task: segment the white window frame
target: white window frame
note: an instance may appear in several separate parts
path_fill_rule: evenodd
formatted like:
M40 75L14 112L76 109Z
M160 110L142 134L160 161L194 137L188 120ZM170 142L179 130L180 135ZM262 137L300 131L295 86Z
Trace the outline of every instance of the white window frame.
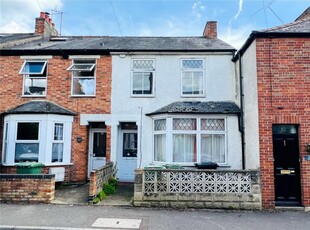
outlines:
M45 114L9 114L4 117L4 123L8 124L7 130L4 130L3 137L3 148L4 151L5 136L7 134L7 149L6 154L2 159L4 158L3 165L8 166L12 166L20 162L15 162L15 153L16 143L25 143L25 140L17 140L17 129L18 123L28 123L39 122L39 135L38 139L39 145L39 151L38 162L43 164L47 166L66 165L71 165L71 142L72 130L73 116L67 115ZM52 145L54 142L54 123L64 123L63 144L63 162L52 162ZM27 140L27 143L34 142L32 143L37 143L37 141ZM3 150L3 155L5 153Z
M131 93L131 97L154 97L155 95L155 71L156 67L155 64L155 59L149 58L136 58L131 60L131 88L130 86ZM135 94L133 93L134 87L134 82L133 84L134 78L134 73L152 73L152 93L150 94ZM134 66L134 62L136 61L152 61L153 63L153 68L151 69L135 69Z
M16 144L38 144L38 150L40 153L40 136L41 122L38 120L34 120L32 121L17 121L16 124L16 130L15 141L15 145L14 158L16 158ZM38 123L38 139L36 140L19 140L17 139L18 131L18 125L22 123ZM39 162L40 158L40 154L38 154L38 161L36 162Z
M97 60L94 58L75 58L77 59L72 59L72 64L66 70L71 72L71 96L74 97L92 97L96 96L96 70ZM94 82L94 90L93 94L75 94L74 91L74 81L77 79L86 79L93 80ZM94 71L94 74L89 76L75 76L74 72L91 72ZM90 67L86 69L85 68L81 68L73 69L80 66L86 66L84 65L89 65ZM82 62L85 61L85 63L80 63L81 62ZM94 62L95 63L90 63L90 62ZM78 63L74 63L77 62L79 62Z
M205 86L206 82L205 65L205 59L201 58L183 58L180 60L181 72L181 88L180 86L181 97L196 97L194 98L201 97L205 97ZM194 73L196 72L202 72L202 93L198 94L184 94L183 91L183 73ZM203 65L203 67L202 69L190 68L183 68L183 61L191 61L193 60L202 61Z
M53 127L54 127L53 131L54 129L53 135L52 146L52 148L54 144L62 144L62 161L55 161L58 162L62 163L64 159L63 160L64 156L64 152L65 136L64 134L65 130L65 123L61 122L54 122ZM55 140L55 128L57 124L61 124L62 126L62 140ZM51 156L51 162L53 163L56 163L54 162L53 162L52 155ZM52 153L53 155L53 152Z
M47 93L47 77L48 75L47 60L37 59L29 59L25 60L19 72L19 74L23 75L23 86L22 93L23 97L46 97ZM26 81L28 80L32 81L32 79L38 79L45 80L45 89L43 94L31 94L31 93L26 91L25 89L26 85ZM43 65L40 72L28 72L25 70L24 70L27 63L33 63L35 62L42 62L43 64ZM43 75L44 72L46 72L46 74L45 76L41 76L39 75Z
M157 162L164 163L168 160L167 157L167 121L166 117L162 117L164 118L158 118L153 120L153 161L155 161L155 137L157 135L164 135L165 137L165 143L166 141L165 150L165 154L164 159L165 157L166 161L156 161ZM165 120L165 127L166 125L165 129L161 130L155 130L155 124L156 120Z
M227 139L227 117L221 116L204 116L200 117L191 115L183 115L181 116L162 116L154 117L153 120L153 162L161 164L177 164L185 166L192 166L196 163L201 163L201 136L204 134L224 134L225 138L224 140L225 144L224 149L225 153L225 162L221 163L217 162L219 166L228 166L228 155L227 150L228 146ZM173 134L196 134L196 148L197 154L196 152L197 162L173 162ZM159 161L155 161L155 134L166 134L166 161L164 162ZM202 130L201 127L201 119L224 119L225 131L220 131ZM196 119L196 130L173 130L173 118L183 118ZM155 131L155 120L159 120L162 119L166 119L166 130L162 131Z

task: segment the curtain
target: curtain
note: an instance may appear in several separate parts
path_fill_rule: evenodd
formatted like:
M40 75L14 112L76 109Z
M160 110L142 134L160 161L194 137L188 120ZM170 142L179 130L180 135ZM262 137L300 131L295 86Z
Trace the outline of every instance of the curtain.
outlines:
M154 137L154 161L166 162L166 135L164 134L156 134Z
M194 134L174 134L173 137L173 162L195 162L197 157L196 148L196 135Z
M201 162L208 162L225 163L225 135L223 134L204 134L202 135L201 136Z

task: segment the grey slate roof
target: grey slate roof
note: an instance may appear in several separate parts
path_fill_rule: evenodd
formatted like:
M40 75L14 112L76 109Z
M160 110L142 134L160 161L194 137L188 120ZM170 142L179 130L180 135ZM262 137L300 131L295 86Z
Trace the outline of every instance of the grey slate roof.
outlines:
M20 105L5 112L2 114L54 114L69 115L74 116L77 114L56 104L49 101L30 101L26 103L21 105Z
M230 51L235 50L233 47L219 39L213 39L201 36L193 37L133 37L101 36L87 37L79 36L75 36L71 37L53 37L50 39L42 39L19 45L8 48L11 50L92 50L113 52L130 51L202 51L210 51L217 50Z
M147 114L148 116L152 115L163 114L181 114L179 113L185 114L183 113L190 114L238 114L242 111L240 109L235 103L231 102L213 102L215 101L207 102L197 102L192 101L188 102L174 102L155 111L151 113Z
M286 24L272 28L265 30L260 31L262 32L283 32L300 33L310 33L310 18L308 18L304 19L298 20L288 24Z

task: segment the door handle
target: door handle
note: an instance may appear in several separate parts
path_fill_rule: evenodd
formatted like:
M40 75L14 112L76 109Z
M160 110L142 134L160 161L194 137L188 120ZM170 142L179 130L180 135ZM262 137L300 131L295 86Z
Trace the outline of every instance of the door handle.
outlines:
M286 145L286 140L283 140L283 143L285 147Z

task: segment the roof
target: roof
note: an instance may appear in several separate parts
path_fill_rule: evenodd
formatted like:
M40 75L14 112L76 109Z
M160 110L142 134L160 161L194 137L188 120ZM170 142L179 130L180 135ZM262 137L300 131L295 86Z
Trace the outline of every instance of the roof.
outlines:
M239 56L244 54L244 53L255 39L258 38L298 38L300 37L305 38L310 38L310 18L305 18L307 19L303 19L295 21L294 22L279 26L264 30L258 31L252 31L252 32L244 44L241 48L235 55L233 59L233 61L239 60Z
M94 36L90 37L80 36L72 36L70 37L52 37L48 39L44 38L23 44L12 46L1 50L2 54L10 53L14 52L15 54L23 52L23 54L30 52L40 54L52 54L56 52L66 52L72 54L75 52L83 53L80 52L96 54L115 52L180 52L184 52L225 51L234 52L235 50L233 47L219 39L214 39L202 36L190 37L129 37L125 36L121 37L115 36Z
M2 114L52 114L69 115L74 116L77 114L56 104L49 101L45 101L41 100L43 101L30 101L24 104L20 105L5 112Z
M183 113L190 114L238 114L242 111L240 109L235 103L231 102L213 102L215 101L207 102L188 101L186 102L174 102L155 111L148 114L146 115L150 116L160 114L185 114Z
M0 33L0 48L7 48L12 46L19 45L36 40L43 38L39 35L35 35L34 33L18 33L14 34L10 33Z
M310 18L310 7L308 7L295 21L302 19L309 18Z

